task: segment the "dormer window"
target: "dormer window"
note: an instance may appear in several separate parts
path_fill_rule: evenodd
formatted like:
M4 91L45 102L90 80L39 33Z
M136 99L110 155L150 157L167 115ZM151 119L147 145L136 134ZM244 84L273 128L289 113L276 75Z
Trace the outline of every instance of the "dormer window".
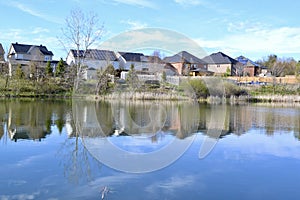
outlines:
M45 59L43 60L47 61L51 61L51 57L49 56L45 56Z

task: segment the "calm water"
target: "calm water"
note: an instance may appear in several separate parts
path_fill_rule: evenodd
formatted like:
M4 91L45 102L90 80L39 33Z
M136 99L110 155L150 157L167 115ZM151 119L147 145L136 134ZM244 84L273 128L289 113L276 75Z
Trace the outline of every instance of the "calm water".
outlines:
M75 101L13 101L0 101L0 115L2 119L0 126L0 199L101 199L103 194L104 199L232 199L299 199L300 167L300 107L295 106L269 105L211 106L186 102L179 103L173 102L105 102L99 103Z

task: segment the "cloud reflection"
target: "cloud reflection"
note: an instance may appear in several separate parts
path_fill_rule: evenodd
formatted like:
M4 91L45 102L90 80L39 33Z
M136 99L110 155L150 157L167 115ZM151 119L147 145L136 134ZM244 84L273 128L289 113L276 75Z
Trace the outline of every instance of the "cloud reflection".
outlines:
M189 175L190 176L173 176L164 180L161 180L157 182L155 182L145 188L145 191L151 195L153 197L155 197L156 194L158 198L158 193L162 193L170 195L175 195L175 193L178 193L178 189L183 189L193 185L196 183L197 178L198 177Z

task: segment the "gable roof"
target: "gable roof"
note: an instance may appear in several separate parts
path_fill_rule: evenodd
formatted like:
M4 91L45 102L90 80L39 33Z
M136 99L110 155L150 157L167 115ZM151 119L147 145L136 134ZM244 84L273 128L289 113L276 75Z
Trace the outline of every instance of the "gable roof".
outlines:
M182 62L193 63L206 64L206 62L195 56L191 54L186 51L182 51L174 55L169 57L165 57L164 60L165 62L172 63L180 63Z
M144 55L146 56L142 56L140 57L141 61L142 62L157 63L163 63L163 62L160 57L156 56L152 56Z
M210 55L203 58L204 61L210 64L234 64L238 63L238 61L225 54L221 52L217 52L219 53L214 53Z
M257 63L241 55L242 56L237 57L236 60L241 63L245 66L252 66L259 67L261 66Z
M86 58L97 60L104 60L115 61L118 59L113 51L106 50L92 49L87 49L85 57ZM78 57L77 52L78 51L73 49L71 50L70 50L74 57ZM83 50L79 50L79 57L83 57L85 51Z
M0 55L4 54L5 53L3 47L1 43L0 44Z
M53 56L53 53L46 48L46 46L41 45L37 46L39 45L30 45L24 44L12 43L12 47L13 47L16 53L29 54L30 54L31 50L35 48L38 48L44 55L48 55Z
M141 57L145 55L141 53L123 52L118 52L126 61L141 62Z

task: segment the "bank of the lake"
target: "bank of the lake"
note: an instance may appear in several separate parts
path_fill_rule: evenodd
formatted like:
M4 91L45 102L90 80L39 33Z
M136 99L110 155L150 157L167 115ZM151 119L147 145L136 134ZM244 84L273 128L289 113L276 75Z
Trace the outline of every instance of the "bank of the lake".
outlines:
M158 87L145 86L145 85L140 88L131 88L127 86L121 87L117 84L110 84L108 88L104 93L94 94L95 90L95 84L86 84L80 88L77 92L73 92L73 84L66 80L61 78L54 78L42 79L38 81L27 79L14 79L0 78L0 98L55 98L79 98L91 100L117 99L126 100L168 100L177 101L196 100L201 102L216 103L226 102L232 104L244 102L289 102L300 103L300 88L299 84L253 85L238 85L225 79L221 82L217 79L211 78L212 82L204 81L200 79L192 79L178 86L167 84L162 84Z
M5 98L65 98L72 97L72 85L64 79L60 78L50 78L37 80L23 79L18 79L3 77L5 78L0 78L0 97Z

